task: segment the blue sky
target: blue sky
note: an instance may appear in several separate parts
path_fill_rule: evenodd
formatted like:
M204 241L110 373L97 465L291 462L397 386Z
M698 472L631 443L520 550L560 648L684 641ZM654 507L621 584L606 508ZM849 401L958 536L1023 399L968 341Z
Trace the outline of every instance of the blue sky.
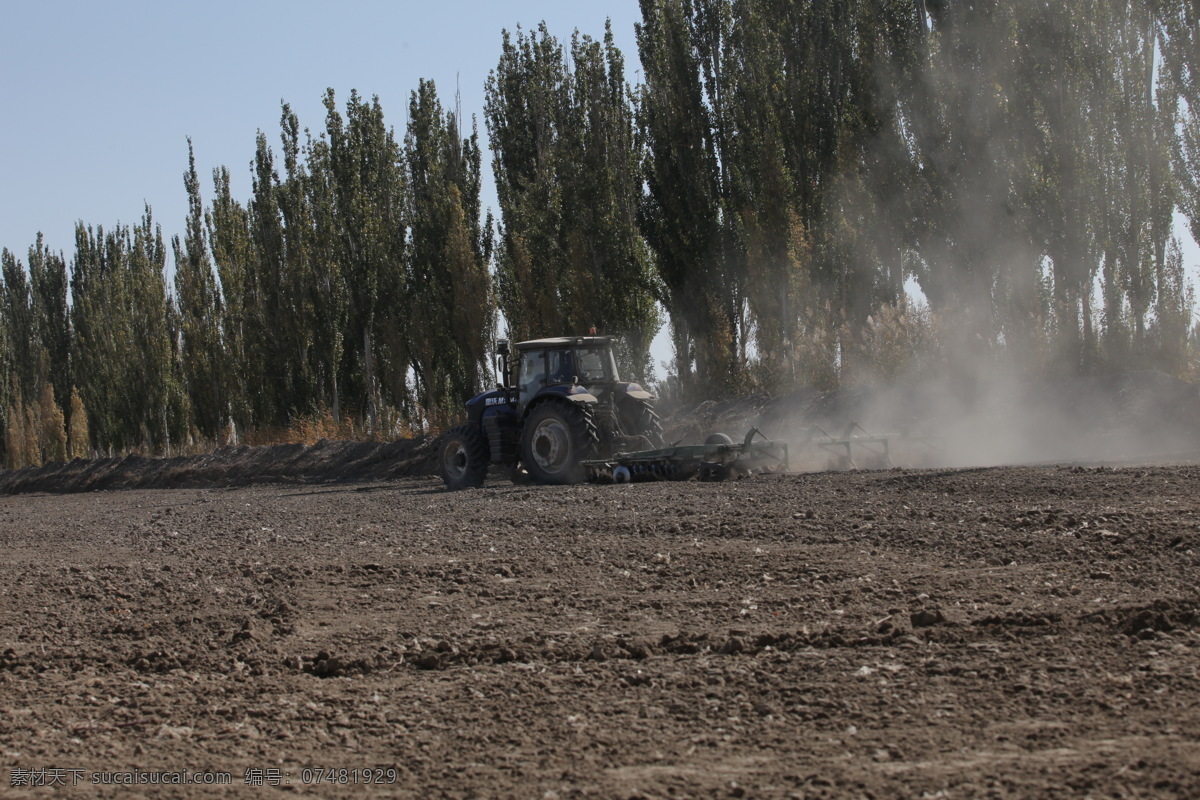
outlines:
M192 137L206 203L210 200L212 168L223 165L230 168L235 196L248 200L256 132L261 129L278 152L280 102L289 101L303 125L317 131L323 127L325 88L335 88L342 108L352 88L367 98L378 94L388 121L402 138L409 95L421 78L435 80L444 105L452 106L457 82L465 117L478 116L481 136L487 137L482 117L484 81L499 58L501 30L547 22L551 32L565 42L576 28L599 39L610 16L617 42L627 57L630 81L637 79L633 25L639 15L637 0L616 0L601 4L535 0L508 3L447 0L426 3L215 0L203 3L43 0L5 5L0 67L0 243L22 258L41 230L51 248L72 257L74 224L137 223L147 202L167 236L183 232L187 206L181 175L187 167L187 137ZM490 186L484 204L496 206Z
M500 30L547 22L551 33L566 41L574 30L599 38L609 17L632 83L639 79L633 27L639 16L637 0L613 0L600 4L556 0L401 2L353 1L334 4L309 0L215 0L194 4L138 0L87 1L42 0L6 3L0 60L0 242L22 260L40 230L51 248L72 257L75 222L106 226L137 223L147 202L167 237L183 232L187 205L181 176L187 165L187 137L193 140L206 203L210 200L212 168L229 166L235 197L249 199L249 166L258 129L278 148L280 102L289 101L303 125L319 131L325 118L321 100L327 86L335 89L342 107L352 88L367 98L378 94L388 120L402 137L408 99L421 77L436 81L444 106L452 105L457 84L465 117L477 116L483 137L483 83L499 57ZM1181 227L1189 273L1196 277L1200 250ZM496 208L489 161L483 204Z

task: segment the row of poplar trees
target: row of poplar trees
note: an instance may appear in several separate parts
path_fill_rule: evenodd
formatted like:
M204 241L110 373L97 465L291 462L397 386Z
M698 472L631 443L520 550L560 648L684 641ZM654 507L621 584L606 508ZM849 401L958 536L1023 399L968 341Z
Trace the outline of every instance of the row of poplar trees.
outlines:
M1200 5L1194 0L1024 0L1017 2L930 0L814 0L800 3L763 0L643 0L638 39L644 78L636 104L647 153L641 229L654 251L677 349L691 368L679 371L708 385L735 386L749 368L768 384L817 380L871 366L891 370L933 339L963 364L995 350L1066 373L1137 365L1185 371L1192 306L1171 218L1180 207L1200 240ZM918 285L940 325L904 313L907 287Z
M106 230L78 224L71 267L39 242L29 252L29 274L10 252L3 253L3 402L10 465L48 460L62 451L18 449L11 443L30 436L24 417L42 419L42 407L58 409L58 426L69 433L85 423L90 450L172 452L203 442L235 440L248 432L283 428L306 416L355 417L358 430L391 435L418 426L436 426L483 383L496 318L488 271L492 234L480 215L481 155L476 132L462 136L457 112L443 108L433 83L422 81L410 100L407 131L401 142L386 124L380 103L351 94L343 114L329 90L324 130L315 136L304 130L288 105L283 105L278 153L260 132L252 168L252 195L247 203L233 197L228 168L214 170L211 204L204 203L191 145L184 183L190 206L183 233L167 244L148 207L140 224Z
M102 229L79 224L70 264L38 240L24 265L4 251L0 406L27 431L61 428L103 450L168 450L177 443L278 426L319 413L352 418L372 432L444 426L489 379L488 356L497 327L516 339L600 329L624 336L623 361L636 376L648 374L650 342L666 321L674 345L671 389L697 397L891 375L926 358L951 367L1000 354L1059 373L1153 367L1183 375L1193 368L1192 300L1175 234L1177 212L1200 240L1200 0L806 0L640 0L639 81L632 84L611 33L560 40L543 27L502 34L499 62L486 79L485 119L500 217L482 216L480 140L423 80L411 98L403 140L385 123L380 102L351 95L343 113L328 92L324 128L314 135L284 105L278 149L259 133L248 201L233 197L228 169L216 169L207 206L193 159L184 177L190 206L183 233L167 246L148 209L139 225Z

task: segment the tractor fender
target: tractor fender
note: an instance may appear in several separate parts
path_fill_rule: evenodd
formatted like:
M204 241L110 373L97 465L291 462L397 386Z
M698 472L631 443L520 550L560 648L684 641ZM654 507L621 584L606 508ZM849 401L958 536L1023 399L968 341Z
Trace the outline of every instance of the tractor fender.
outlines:
M621 398L627 397L644 401L654 401L656 397L636 383L628 383L624 384L617 384L615 388L616 395Z
M529 403L524 412L523 416L527 417L531 411L544 402L553 399L559 399L590 406L595 405L600 401L582 386L565 384L548 386L541 390Z

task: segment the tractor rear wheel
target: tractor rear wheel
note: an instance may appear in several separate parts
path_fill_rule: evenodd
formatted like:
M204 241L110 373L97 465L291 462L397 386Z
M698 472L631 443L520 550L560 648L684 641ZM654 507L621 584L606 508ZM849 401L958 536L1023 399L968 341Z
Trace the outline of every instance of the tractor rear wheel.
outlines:
M624 427L631 436L642 436L649 442L650 448L658 448L663 446L663 426L651 402L647 400L634 398L627 398L623 404Z
M548 484L573 484L583 482L586 472L580 462L594 456L596 433L585 408L571 403L551 401L535 407L526 420L523 429L521 447L522 466L536 482Z
M456 490L481 487L486 477L489 461L488 446L482 435L476 428L468 426L459 426L451 429L445 434L439 447L439 467L441 476L448 490Z

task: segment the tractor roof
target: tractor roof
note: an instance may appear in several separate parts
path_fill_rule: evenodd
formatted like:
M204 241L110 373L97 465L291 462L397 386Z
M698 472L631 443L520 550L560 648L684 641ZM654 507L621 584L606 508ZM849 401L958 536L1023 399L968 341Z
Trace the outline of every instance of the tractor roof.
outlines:
M541 349L558 348L572 346L608 346L614 338L609 336L580 336L578 337L561 337L532 340L518 343L514 346L520 351L535 349Z

